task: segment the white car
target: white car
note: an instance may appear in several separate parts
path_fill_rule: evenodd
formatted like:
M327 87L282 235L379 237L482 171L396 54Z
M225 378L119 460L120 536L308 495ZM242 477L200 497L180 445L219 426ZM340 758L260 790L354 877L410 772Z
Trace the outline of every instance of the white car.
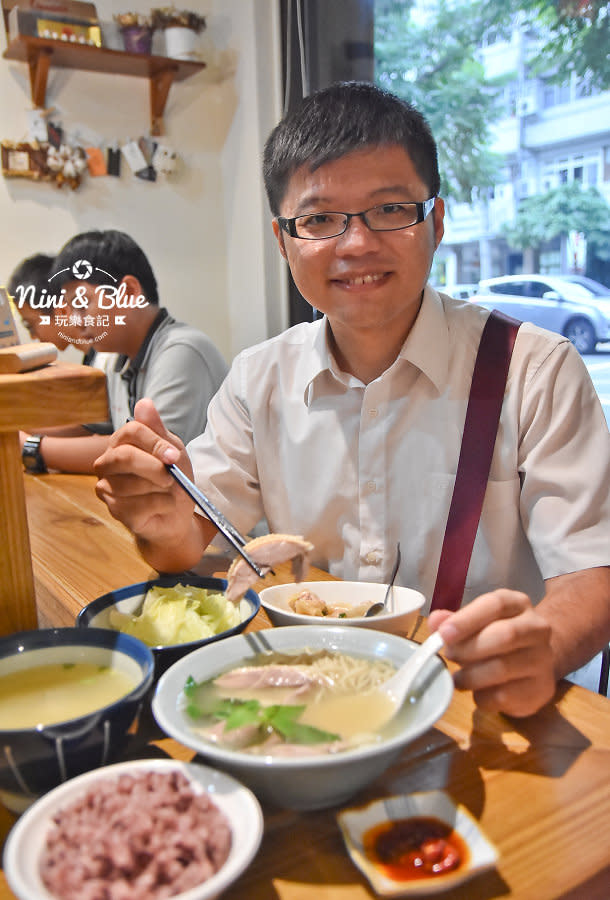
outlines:
M546 329L560 333L569 339L581 354L593 353L598 342L610 341L610 289L598 283L580 276L530 275L513 275L480 280L478 294L469 299L492 309L496 309L521 321L528 321Z
M477 293L478 287L477 283L463 283L461 284L452 284L435 286L435 290L446 294L457 299L468 299L473 295Z

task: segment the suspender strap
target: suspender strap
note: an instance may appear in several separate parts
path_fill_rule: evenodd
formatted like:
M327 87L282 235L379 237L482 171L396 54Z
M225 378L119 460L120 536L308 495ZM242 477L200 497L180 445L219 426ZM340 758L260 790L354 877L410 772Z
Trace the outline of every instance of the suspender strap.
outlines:
M430 610L439 608L457 610L462 602L466 578L482 507L491 464L510 361L518 328L521 323L494 310L487 319L482 333L474 368L454 489L447 522L436 581Z

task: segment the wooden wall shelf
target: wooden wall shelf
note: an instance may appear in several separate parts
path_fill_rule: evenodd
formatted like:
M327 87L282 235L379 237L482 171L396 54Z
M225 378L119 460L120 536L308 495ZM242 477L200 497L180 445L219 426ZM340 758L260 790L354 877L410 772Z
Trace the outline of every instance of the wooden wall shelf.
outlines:
M178 60L155 55L137 54L100 47L75 44L49 39L21 35L9 43L3 55L6 60L23 62L28 64L32 101L36 107L44 108L46 104L46 87L50 67L65 68L118 75L130 75L148 78L150 86L151 135L163 135L163 115L170 87L176 81L181 81L203 70L206 64L202 62Z

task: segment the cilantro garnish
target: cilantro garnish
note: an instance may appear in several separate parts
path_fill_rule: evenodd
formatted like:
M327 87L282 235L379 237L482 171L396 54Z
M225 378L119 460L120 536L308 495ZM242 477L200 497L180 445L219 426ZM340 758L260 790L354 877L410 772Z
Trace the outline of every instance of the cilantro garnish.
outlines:
M218 720L225 720L225 730L231 730L247 725L256 725L262 735L274 731L286 740L293 743L308 744L323 743L339 740L341 736L297 721L305 710L305 705L284 705L280 704L264 706L257 700L242 700L226 698L217 699L206 708L194 700L195 690L199 685L189 676L184 687L184 693L190 702L185 706L185 711L189 717L196 719L208 717Z

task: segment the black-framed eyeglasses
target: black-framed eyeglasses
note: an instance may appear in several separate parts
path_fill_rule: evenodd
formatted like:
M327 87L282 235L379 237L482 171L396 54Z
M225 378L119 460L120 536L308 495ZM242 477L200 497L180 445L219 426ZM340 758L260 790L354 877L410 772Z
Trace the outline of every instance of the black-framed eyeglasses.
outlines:
M436 197L432 197L422 202L402 202L382 204L357 213L348 213L329 211L324 211L306 214L291 218L277 217L278 225L292 237L308 240L321 240L336 237L346 232L351 218L360 218L371 231L395 231L411 227L423 221L434 206Z

